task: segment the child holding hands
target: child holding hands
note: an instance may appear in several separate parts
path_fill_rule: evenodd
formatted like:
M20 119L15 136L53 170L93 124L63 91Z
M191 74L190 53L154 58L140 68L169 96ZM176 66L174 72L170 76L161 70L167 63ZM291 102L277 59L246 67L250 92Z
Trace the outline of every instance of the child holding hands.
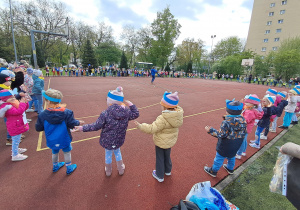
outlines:
M66 174L68 175L72 174L77 167L77 165L71 163L71 155L72 145L71 147L72 136L70 130L79 125L84 123L83 121L79 121L74 119L73 111L69 109L66 109L66 104L60 104L63 96L61 92L53 89L50 89L46 91L42 91L42 94L45 99L46 103L46 109L39 114L35 127L37 131L45 131L47 145L52 151L53 172L57 172L60 168L66 165ZM63 150L65 162L59 162L59 152L61 148Z
M211 135L218 138L218 141L216 149L217 150L213 165L212 167L205 166L204 171L213 177L216 177L218 172L222 165L226 157L228 159L228 163L223 165L225 169L229 174L233 174L234 170L235 162L235 156L237 152L242 144L246 134L247 133L246 128L246 122L245 118L241 115L243 107L243 104L238 101L234 101L226 100L226 108L227 114L224 121L222 123L219 131L215 129L210 126L206 126L205 129Z
M6 89L4 89L0 91L0 98L3 102L0 107L0 114L3 118L4 115L7 119L6 124L8 133L9 133L12 139L12 161L20 161L25 160L29 156L21 154L27 151L27 149L23 148L19 148L19 144L21 139L22 132L23 133L29 130L29 128L26 117L23 114L28 107L28 105L27 101L23 96L20 101L16 100L15 96L13 96L17 94L17 91L15 89L14 91Z
M119 175L123 175L125 170L125 166L123 162L121 153L120 148L124 143L127 129L129 121L135 119L139 117L139 112L136 106L129 101L128 100L124 101L123 87L117 87L116 90L110 91L107 96L107 102L108 108L102 112L98 118L95 123L89 124L82 126L76 126L74 131L84 131L82 132L97 131L102 129L100 137L100 144L105 150L105 170L106 176L111 176L112 172L112 160L113 152L115 155Z
M183 109L178 105L179 99L177 92L173 93L169 93L165 92L162 99L160 103L162 106L162 114L158 116L156 120L151 124L141 123L135 122L137 128L144 132L149 134L153 134L153 140L155 145L156 157L156 170L153 170L152 175L157 181L162 182L164 181L164 175L170 176L171 174L172 164L170 155L171 149L175 144L178 138L179 127L183 124Z

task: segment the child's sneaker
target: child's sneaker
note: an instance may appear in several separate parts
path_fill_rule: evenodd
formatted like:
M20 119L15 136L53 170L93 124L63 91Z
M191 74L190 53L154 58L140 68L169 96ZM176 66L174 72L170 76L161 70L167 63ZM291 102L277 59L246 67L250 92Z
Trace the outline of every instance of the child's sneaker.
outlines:
M15 156L12 156L12 161L21 161L26 159L29 157L27 155L19 154Z
M211 167L205 166L204 167L204 171L213 177L216 177L217 176L217 172L214 172Z
M267 140L267 136L263 135L262 136L261 134L260 139L264 140Z
M228 169L227 164L223 164L224 169L230 174L233 174L234 172L234 170L232 170Z
M12 139L7 139L6 142L6 146L12 146Z
M66 166L67 168L66 174L69 175L70 175L74 172L77 167L77 165L75 164L70 165Z
M255 143L251 143L248 145L254 148L260 149L260 145L258 145Z
M25 148L18 148L18 153L21 154L27 151L27 149Z
M257 141L255 140L250 140L250 143L255 143Z
M164 174L167 176L171 176L171 172L167 173Z
M235 158L237 159L241 159L242 156L237 154L236 154Z
M276 133L276 130L270 129L269 131L273 133Z
M246 153L244 152L243 151L242 156L246 156Z
M59 169L65 165L65 162L59 162L55 165L53 165L53 173L57 172Z
M156 170L153 170L152 175L158 182L163 182L164 180L164 178L162 178L162 179L157 176L156 174Z
M32 112L34 112L34 110L32 109L27 109L26 111L27 113Z
M283 129L288 129L288 127L281 125L277 127Z

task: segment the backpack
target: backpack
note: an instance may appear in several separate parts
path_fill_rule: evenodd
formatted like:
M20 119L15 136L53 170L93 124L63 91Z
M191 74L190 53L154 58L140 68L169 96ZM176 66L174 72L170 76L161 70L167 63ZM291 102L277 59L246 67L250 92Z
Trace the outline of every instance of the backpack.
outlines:
M169 210L200 210L196 204L190 201L184 200L180 200L179 204L175 206L174 206Z

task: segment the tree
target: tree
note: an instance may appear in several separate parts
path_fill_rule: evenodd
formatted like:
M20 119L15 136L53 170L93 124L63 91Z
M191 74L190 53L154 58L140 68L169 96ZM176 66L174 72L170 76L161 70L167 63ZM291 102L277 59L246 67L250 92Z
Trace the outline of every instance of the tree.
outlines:
M237 37L228 37L230 38L223 39L215 45L215 47L212 52L212 56L213 60L219 60L228 56L229 56L241 53L242 51L242 44L241 40Z
M126 55L125 57L125 53L123 50L120 63L120 68L123 69L121 68L128 69L128 65Z
M106 65L106 62L109 62L110 64L114 63L118 63L122 54L121 50L120 50L114 42L108 42L100 44L100 46L96 48L96 56L99 64L102 65Z
M168 60L168 58L171 54L174 48L175 42L179 35L181 26L171 13L169 7L167 7L163 12L159 12L157 13L157 17L153 22L151 25L151 30L153 37L152 43L151 54L152 62L162 67L162 68L167 64Z
M94 52L93 48L91 44L90 40L87 40L86 44L84 48L84 52L82 56L82 63L83 67L87 67L87 66L91 65L95 67L97 66L97 62Z
M95 34L96 34L95 46L99 47L101 43L109 42L114 40L113 37L113 31L111 26L106 26L104 22L99 22L98 25L98 27Z
M137 32L138 34L138 41L139 45L136 47L138 47L137 52L138 52L137 59L138 59L143 62L147 62L151 60L150 54L150 50L152 46L152 38L153 40L151 33L151 28L149 27L144 27L146 28L142 28Z
M267 63L267 59L263 59L261 56L257 55L254 58L254 63L253 67L254 71L254 75L258 76L259 75L263 76L261 77L266 77L268 75L270 67L268 61Z
M232 55L230 56L226 56L228 57L224 58L221 60L219 68L223 70L223 72L217 72L219 73L230 74L237 75L241 75L243 73L243 69L241 65L241 60L240 56L236 55Z
M125 47L126 51L128 51L129 52L130 66L134 66L133 65L135 61L136 52L138 44L138 35L134 27L130 25L127 25L123 27L123 31L121 35L121 40L122 38L125 42L126 43L124 47Z
M188 73L192 73L192 61L189 61L188 63L186 72Z

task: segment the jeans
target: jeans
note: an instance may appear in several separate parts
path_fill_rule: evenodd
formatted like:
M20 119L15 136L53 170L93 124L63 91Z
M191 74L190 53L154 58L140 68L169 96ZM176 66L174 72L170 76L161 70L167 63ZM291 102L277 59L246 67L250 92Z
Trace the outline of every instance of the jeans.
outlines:
M114 152L116 160L117 161L123 160L122 159L122 157L121 152L119 147L118 149L114 150L109 150L105 149L105 163L107 164L111 164L112 162L112 156Z
M260 145L260 135L264 129L263 127L260 127L258 125L255 133L255 140L256 140L255 144Z
M170 173L172 169L172 162L170 156L171 152L171 148L165 149L163 149L157 146L155 146L156 158L156 174L160 179L164 178L164 174L166 173Z
M18 150L20 141L21 139L21 135L23 134L18 134L20 135L12 136L12 156L17 156L19 154Z
M39 115L43 110L43 99L42 94L37 94L35 95L38 102L38 105L37 108L38 106L37 110Z
M240 148L237 153L238 155L242 155L241 154L246 152L247 144L247 138L248 134L246 134L243 140L243 142L240 147Z
M222 166L225 159L225 158L229 159L228 160L227 168L230 170L233 170L235 165L235 156L231 158L225 157L221 156L217 151L216 154L212 168L213 173L214 172L218 172L218 171L221 167Z
M34 103L35 111L38 111L38 101L36 96L34 95L30 95L32 99L32 100L28 102L29 104L29 109L31 109L33 103Z
M9 133L8 132L7 130L7 139L11 139L11 137ZM7 118L5 116L4 119L5 124L6 124Z
M294 113L291 120L294 122L298 122L298 117L297 119L296 113Z
M278 116L276 116L273 121L272 124L272 130L276 130L277 124Z
M283 126L288 127L290 124L292 119L292 115L293 117L294 113L285 112L284 118L283 121Z

